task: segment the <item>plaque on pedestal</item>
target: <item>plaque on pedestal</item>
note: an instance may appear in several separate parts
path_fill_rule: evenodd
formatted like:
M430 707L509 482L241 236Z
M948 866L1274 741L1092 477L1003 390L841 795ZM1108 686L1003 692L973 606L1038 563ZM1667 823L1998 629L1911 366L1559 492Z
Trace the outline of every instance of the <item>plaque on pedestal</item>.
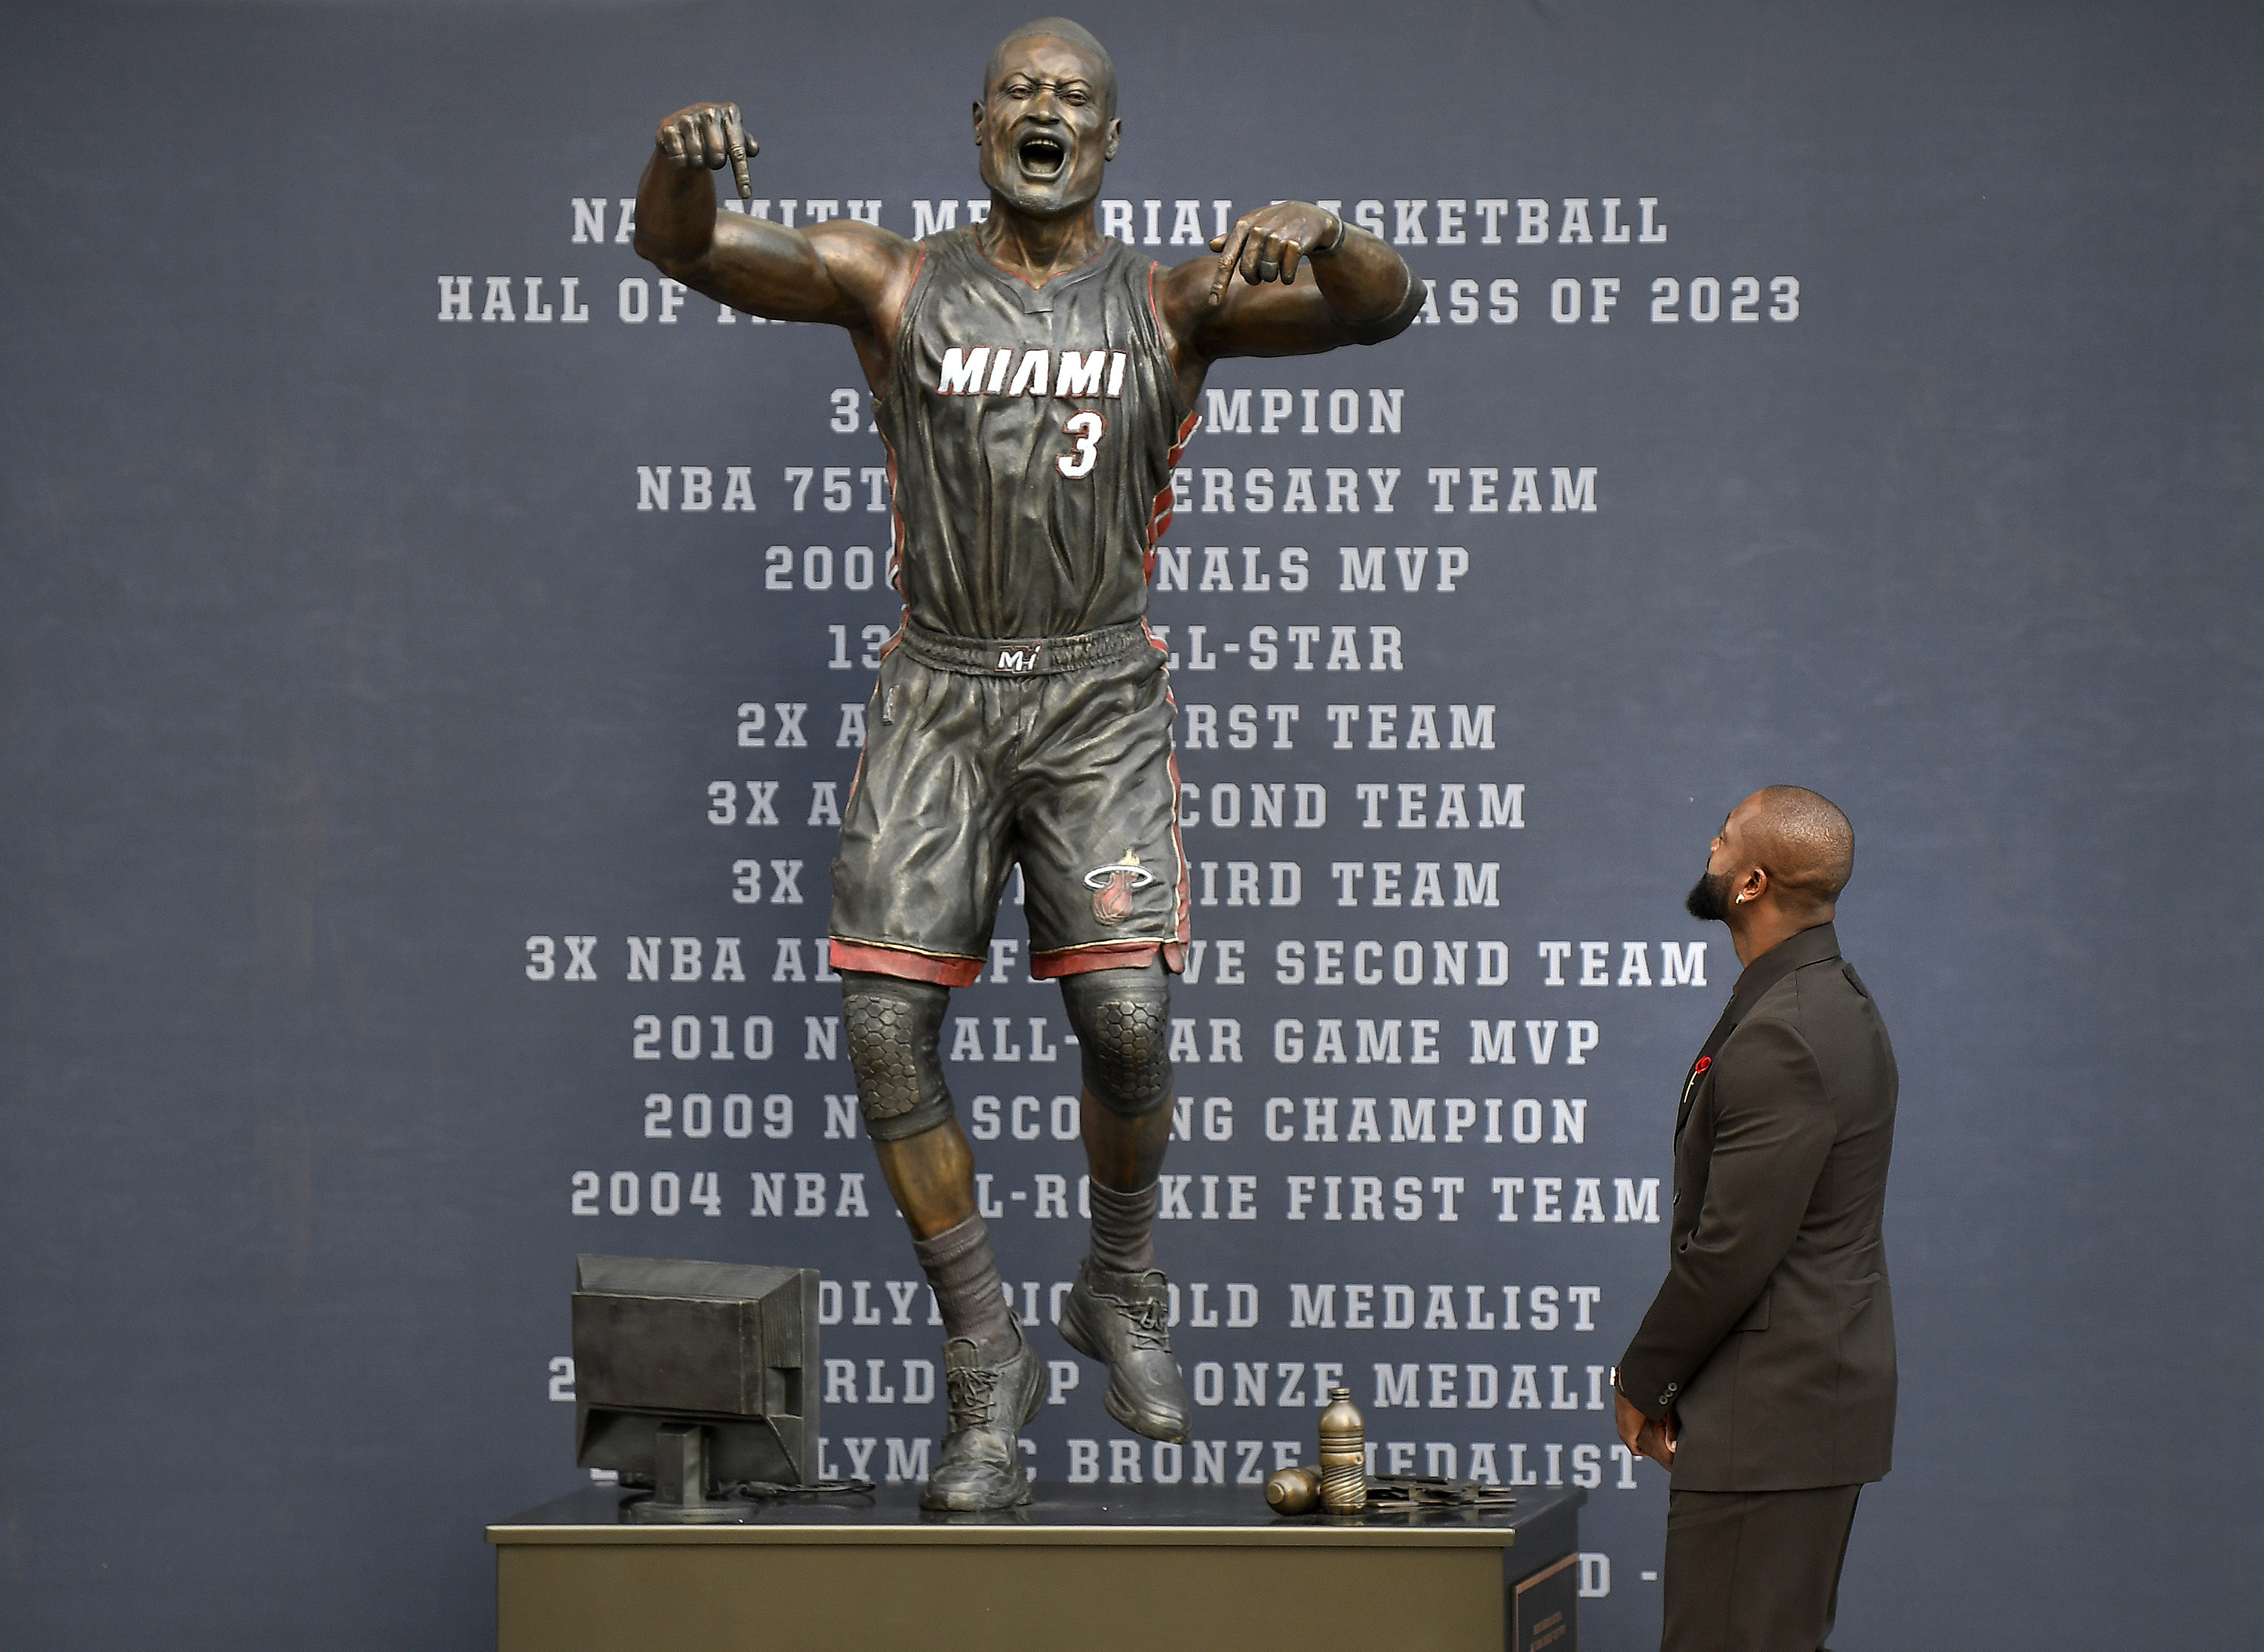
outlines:
M1514 1583L1511 1590L1512 1632L1508 1643L1510 1652L1576 1652L1578 1642L1578 1554L1567 1554Z

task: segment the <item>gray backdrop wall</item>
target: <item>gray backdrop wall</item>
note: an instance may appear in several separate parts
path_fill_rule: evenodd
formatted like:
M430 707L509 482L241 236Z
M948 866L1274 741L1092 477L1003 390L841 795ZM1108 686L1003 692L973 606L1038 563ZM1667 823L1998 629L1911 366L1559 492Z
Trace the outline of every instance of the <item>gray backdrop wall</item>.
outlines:
M1164 561L1203 970L1177 997L1186 1130L1162 1234L1204 1446L1170 1455L1119 1441L1090 1372L1031 1428L1038 1474L1235 1478L1310 1432L1315 1369L1341 1367L1400 1464L1586 1483L1590 1644L1637 1648L1656 1635L1663 1476L1616 1458L1599 1388L1664 1265L1656 1206L1679 1077L1736 975L1725 942L1679 911L1716 822L1754 786L1796 779L1845 804L1862 844L1840 931L1895 1032L1905 1085L1890 1223L1904 1375L1898 1467L1864 1498L1844 1590L1842 1647L2238 1645L2258 1627L2254 1038L2258 1004L2260 22L2253 7L1311 6L1088 5L1123 76L1112 227L1177 260L1221 210L1296 195L1368 215L1434 289L1424 322L1383 348L1220 368ZM825 329L753 325L662 287L619 232L656 120L694 97L735 97L764 145L756 185L773 215L864 212L902 234L978 193L966 121L983 53L1018 9L834 6L8 6L4 63L5 648L0 1589L11 1646L479 1646L492 1632L483 1524L571 1485L566 1295L577 1249L803 1263L836 1283L829 1465L909 1474L941 1413L918 1396L935 1337L867 1145L845 1130L822 936L832 808L852 772L885 538L850 351ZM1005 946L953 1043L1007 1274L1041 1318L1080 1246L1058 998Z

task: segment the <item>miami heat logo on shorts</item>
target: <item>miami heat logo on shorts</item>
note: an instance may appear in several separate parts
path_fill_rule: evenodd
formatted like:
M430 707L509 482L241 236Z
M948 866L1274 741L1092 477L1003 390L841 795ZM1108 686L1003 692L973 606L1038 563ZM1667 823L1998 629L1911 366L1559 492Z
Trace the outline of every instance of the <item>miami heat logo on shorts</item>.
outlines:
M1131 916L1131 894L1157 881L1154 876L1141 866L1136 853L1128 851L1121 863L1094 868L1083 874L1084 884L1096 891L1091 904L1097 921L1111 926L1123 922Z

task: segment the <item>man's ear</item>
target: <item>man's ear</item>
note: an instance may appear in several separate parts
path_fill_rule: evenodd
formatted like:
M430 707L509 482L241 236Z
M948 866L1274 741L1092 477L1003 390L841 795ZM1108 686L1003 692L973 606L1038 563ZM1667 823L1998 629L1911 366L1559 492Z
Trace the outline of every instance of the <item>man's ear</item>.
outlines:
M1122 123L1121 118L1111 118L1106 129L1104 149L1104 160L1113 162L1118 152L1122 136Z
M1749 869L1737 882L1735 900L1741 903L1760 900L1767 893L1769 886L1768 875L1763 868L1754 867Z
M972 106L976 143L978 148L982 147L985 110L985 104L981 100L976 100Z

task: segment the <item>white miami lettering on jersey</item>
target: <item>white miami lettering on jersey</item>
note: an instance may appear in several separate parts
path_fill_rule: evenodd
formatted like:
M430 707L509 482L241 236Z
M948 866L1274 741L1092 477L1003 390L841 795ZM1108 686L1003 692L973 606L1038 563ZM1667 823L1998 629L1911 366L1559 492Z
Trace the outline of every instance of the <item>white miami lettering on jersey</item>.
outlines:
M939 395L1007 395L1080 399L1121 398L1128 357L1124 351L1102 349L1061 351L1057 359L1047 350L1021 350L1010 346L948 347L942 359L935 388Z

